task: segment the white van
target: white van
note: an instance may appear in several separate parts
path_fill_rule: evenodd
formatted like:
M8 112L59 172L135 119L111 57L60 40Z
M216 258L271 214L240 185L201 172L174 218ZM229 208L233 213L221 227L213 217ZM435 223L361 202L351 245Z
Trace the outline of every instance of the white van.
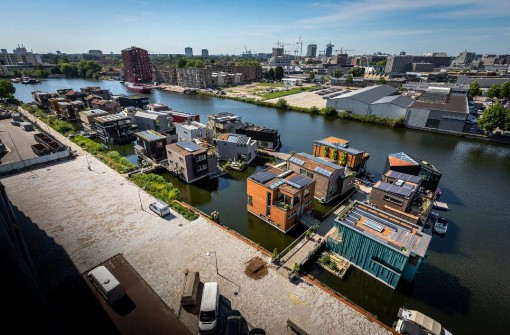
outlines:
M121 284L105 266L98 266L98 267L89 272L88 275L92 282L98 290L109 303L113 304L125 296L125 292Z
M199 330L201 334L210 334L215 332L217 325L218 314L219 308L219 286L217 282L209 282L204 284L203 290L200 310L199 317Z
M149 207L152 211L161 217L163 217L169 214L170 213L170 209L168 205L164 202L160 200L158 200L155 202L150 204Z

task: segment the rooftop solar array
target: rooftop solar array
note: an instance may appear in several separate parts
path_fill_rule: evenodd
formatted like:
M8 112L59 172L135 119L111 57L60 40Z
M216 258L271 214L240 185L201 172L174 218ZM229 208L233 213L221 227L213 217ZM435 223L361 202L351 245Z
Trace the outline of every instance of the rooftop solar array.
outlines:
M329 171L322 168L318 166L317 165L314 169L314 171L329 178L332 174L333 173Z
M300 166L304 165L305 162L304 161L293 156L293 158L292 156L289 160L294 163Z
M203 149L203 148L191 142L177 142L176 145L185 150L189 152L193 152L196 151Z
M394 179L398 179L411 182L417 184L421 181L421 178L417 176L407 174L398 172L391 170L390 170L385 174L389 177Z
M285 179L280 179L270 185L269 184L269 188L273 190L285 183Z
M334 169L340 169L343 167L339 165L331 162L323 158L314 156L306 153L300 153L297 155L299 155L306 158L311 160L317 163L325 165Z
M401 187L391 184L383 182L382 182L377 186L373 186L378 189L395 194L401 196L405 197L409 197L413 192L412 189Z
M301 175L297 175L293 177L286 181L287 183L288 184L299 189L311 183L313 181L309 178Z
M229 142L241 144L247 144L249 140L250 139L246 136L234 135L229 135L227 139L227 142Z
M381 233L384 229L384 226L380 224L379 224L374 221L367 219L362 223L366 226Z
M140 137L148 141L153 141L166 139L166 137L154 131L148 130L144 131L143 131L136 133L136 136Z
M261 171L263 172L260 172L251 176L250 178L258 182L259 183L263 184L276 177L276 175L270 172L265 171Z

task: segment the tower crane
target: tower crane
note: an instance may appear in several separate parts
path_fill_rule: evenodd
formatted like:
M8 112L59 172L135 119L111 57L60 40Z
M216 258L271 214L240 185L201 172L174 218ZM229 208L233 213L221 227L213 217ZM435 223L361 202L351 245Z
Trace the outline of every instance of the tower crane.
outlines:
M335 50L336 53L341 52L339 53L344 53L345 50L345 52L350 51L355 51L354 49L350 49L342 47L340 47L340 49Z

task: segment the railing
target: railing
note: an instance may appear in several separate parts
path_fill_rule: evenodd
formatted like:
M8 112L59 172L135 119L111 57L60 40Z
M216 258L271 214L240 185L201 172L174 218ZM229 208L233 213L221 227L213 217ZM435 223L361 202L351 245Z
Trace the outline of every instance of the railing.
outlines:
M63 151L59 151L55 153L47 155L37 157L23 160L15 162L0 165L0 175L7 174L14 171L20 171L28 168L32 166L43 164L65 158L71 155L68 147Z

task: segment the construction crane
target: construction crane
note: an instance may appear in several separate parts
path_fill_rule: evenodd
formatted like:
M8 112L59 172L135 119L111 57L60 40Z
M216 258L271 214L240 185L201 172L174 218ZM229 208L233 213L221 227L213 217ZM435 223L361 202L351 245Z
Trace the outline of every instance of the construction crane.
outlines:
M334 51L338 54L339 52L342 53L349 51L356 51L353 49L351 49L340 47L340 49Z
M280 48L284 48L284 55L285 53L285 46L291 45L290 43L286 43L278 41L274 43Z
M299 56L302 57L303 53L303 47L302 49L304 43L311 44L315 44L315 42L307 41L302 41L300 36L297 43L296 42L295 55L297 56L298 47L299 49Z

